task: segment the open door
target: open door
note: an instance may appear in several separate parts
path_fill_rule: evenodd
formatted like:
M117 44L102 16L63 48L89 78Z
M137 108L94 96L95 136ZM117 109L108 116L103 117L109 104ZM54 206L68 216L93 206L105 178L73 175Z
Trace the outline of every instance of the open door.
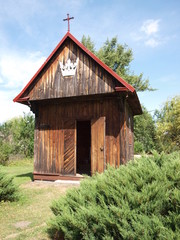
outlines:
M71 175L75 175L76 173L76 121L72 119L68 119L63 121L64 139L64 145L63 164L63 174Z
M93 174L96 172L102 173L105 169L105 117L101 117L97 119L93 119L91 122L91 174Z
M91 173L91 159L90 155L91 155L90 151L91 147L91 122L89 121L77 121L76 124L77 145L76 166L76 172L80 174L85 174L90 175Z

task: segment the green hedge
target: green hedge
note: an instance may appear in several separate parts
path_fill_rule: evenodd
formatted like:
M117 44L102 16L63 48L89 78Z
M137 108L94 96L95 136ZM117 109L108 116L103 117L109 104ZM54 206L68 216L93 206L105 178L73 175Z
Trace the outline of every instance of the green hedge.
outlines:
M131 161L126 166L124 165L117 169L110 168L103 174L99 174L89 179L82 181L79 189L72 189L65 196L54 202L51 208L55 216L50 222L48 231L50 236L54 239L61 239L62 235L66 239L84 239L88 240L95 239L166 239L180 239L180 153L176 153L169 155L161 155L155 154L151 157L144 157L135 162Z
M8 177L6 174L1 171L1 167L0 169L0 202L5 201L14 201L18 199L18 195L17 194L18 190L16 185L14 185L13 180L13 178Z

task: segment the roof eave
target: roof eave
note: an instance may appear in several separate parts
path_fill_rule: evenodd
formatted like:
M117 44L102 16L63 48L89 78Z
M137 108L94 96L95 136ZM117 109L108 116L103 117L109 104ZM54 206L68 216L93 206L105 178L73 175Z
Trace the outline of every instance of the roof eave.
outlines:
M66 39L68 37L69 33L67 31L67 33L62 39L56 47L49 56L38 70L31 79L22 90L13 100L15 102L19 102L19 99L26 90L31 84L34 80L41 72L48 63L52 58L59 48L63 43Z

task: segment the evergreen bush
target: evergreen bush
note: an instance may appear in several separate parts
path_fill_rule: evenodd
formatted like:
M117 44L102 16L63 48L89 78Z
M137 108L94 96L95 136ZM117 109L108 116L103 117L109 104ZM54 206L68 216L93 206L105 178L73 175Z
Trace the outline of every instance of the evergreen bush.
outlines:
M1 171L1 167L0 169L0 202L5 201L13 201L17 200L18 197L17 192L17 187L13 182L13 178L8 177L6 174Z
M127 165L123 165L116 169L110 167L102 174L97 174L91 178L82 181L79 189L72 189L63 197L53 203L51 208L55 216L50 222L48 231L50 236L56 239L87 239L155 239L180 239L180 153L168 155L159 155L155 153L153 157L143 157L136 161L130 161Z

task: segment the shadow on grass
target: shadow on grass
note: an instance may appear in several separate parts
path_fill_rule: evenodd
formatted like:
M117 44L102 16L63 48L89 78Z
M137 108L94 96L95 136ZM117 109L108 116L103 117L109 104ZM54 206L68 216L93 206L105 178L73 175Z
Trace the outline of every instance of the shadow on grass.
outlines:
M30 178L32 182L33 180L33 173L31 172L27 173L18 175L16 175L16 177L20 177L24 178L27 177L25 178Z

